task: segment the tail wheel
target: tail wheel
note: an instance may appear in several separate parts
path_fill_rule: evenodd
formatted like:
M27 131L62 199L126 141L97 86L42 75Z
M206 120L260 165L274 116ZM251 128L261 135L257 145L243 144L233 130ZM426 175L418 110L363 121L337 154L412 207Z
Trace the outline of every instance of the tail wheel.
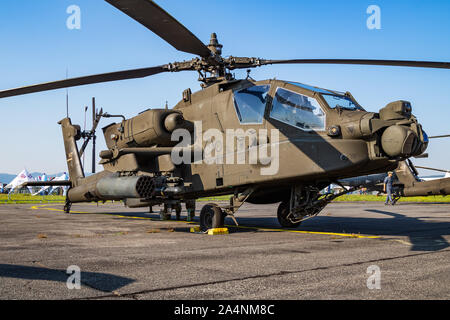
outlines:
M301 223L302 222L293 223L289 220L288 219L287 217L289 213L289 203L287 202L281 202L279 206L277 211L277 215L278 221L283 228L297 228Z
M222 228L224 225L224 220L225 216L221 208L216 205L217 204L206 204L202 209L200 213L200 227L202 231L207 231L208 229L217 228Z

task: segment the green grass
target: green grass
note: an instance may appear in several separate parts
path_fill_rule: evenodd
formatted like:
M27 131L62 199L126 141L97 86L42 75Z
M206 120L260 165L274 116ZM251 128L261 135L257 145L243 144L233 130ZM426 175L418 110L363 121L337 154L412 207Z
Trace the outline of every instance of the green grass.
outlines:
M334 202L363 202L367 201L374 202L384 202L386 199L386 195L379 195L381 196L374 195L344 195L334 200ZM426 196L428 197L422 196L424 197L405 197L401 198L398 202L423 202L430 203L437 202L450 203L450 196ZM222 196L200 198L198 201L206 202L211 201L211 202L218 201L229 201L230 195Z
M363 202L367 201L374 202L384 202L386 199L386 195L379 195L381 196L373 195L344 195L334 200L334 202ZM422 196L424 197L405 197L401 198L398 202L416 202L433 203L437 202L450 203L450 196L426 196L428 197ZM204 202L229 201L231 195L227 195L225 196L221 196L200 198L198 201Z
M51 203L65 203L65 196L57 196L53 195L45 196L32 196L29 194L11 194L8 198L8 194L0 194L0 204L28 204ZM225 196L218 196L201 198L197 201L206 202L229 201L230 195Z
M0 204L12 204L16 203L19 204L23 204L30 203L28 204L41 203L61 203L65 202L65 197L63 196L57 196L53 195L47 196L33 196L30 194L12 194L9 196L6 194L0 194Z
M223 196L216 196L201 198L200 197L197 201L203 202L207 202L224 201L229 201L229 199L233 196L231 195L227 195Z
M386 195L379 195L381 196L373 195L344 195L334 200L334 202L343 202L341 201L350 202L356 202L365 201L376 202L374 201L383 202L386 200ZM421 202L426 203L439 202L450 203L450 196L426 196L428 197L422 196L424 197L403 197L397 202Z
M32 196L29 194L13 194L9 196L6 194L0 194L0 204L28 204L51 203L65 203L65 197L52 195L50 196ZM375 202L384 202L387 196L383 195L379 196L373 195L344 195L334 200L334 202L359 202L364 201ZM426 197L408 197L402 198L398 201L400 202L432 203L433 202L450 203L450 196L430 196ZM198 199L199 202L208 202L229 201L231 195L227 195L223 196L219 196L207 197Z
M29 204L52 203L65 203L65 196L57 196L53 195L47 196L32 196L29 194L11 194L8 198L8 194L0 194L0 204ZM204 202L212 202L225 201L229 201L230 195L226 196L220 196L201 198L197 201Z

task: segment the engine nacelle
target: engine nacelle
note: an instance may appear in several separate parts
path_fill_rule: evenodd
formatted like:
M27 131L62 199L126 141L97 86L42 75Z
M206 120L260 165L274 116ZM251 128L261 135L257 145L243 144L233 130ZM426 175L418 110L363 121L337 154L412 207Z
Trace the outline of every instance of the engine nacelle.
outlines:
M117 149L133 147L149 147L157 145L160 146L171 146L175 144L171 140L171 133L178 128L188 128L188 123L184 118L181 112L175 110L157 109L145 111L134 117L123 121L120 123L115 123L103 128L106 144L109 149L117 148Z

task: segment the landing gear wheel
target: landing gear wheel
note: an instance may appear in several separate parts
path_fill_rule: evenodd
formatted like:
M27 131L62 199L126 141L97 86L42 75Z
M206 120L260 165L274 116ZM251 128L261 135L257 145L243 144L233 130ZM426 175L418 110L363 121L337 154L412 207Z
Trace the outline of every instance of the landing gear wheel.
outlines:
M287 216L289 213L289 203L287 202L281 202L279 206L277 211L277 215L278 221L283 228L297 228L301 223L302 222L292 223L289 219L288 221Z
M200 227L202 231L206 231L210 229L217 228L222 228L224 225L224 220L225 216L221 208L216 205L217 204L209 203L211 204L206 204L202 209L200 213Z
M176 220L180 220L181 218L181 212L182 210L181 203L177 203L176 207L175 205Z

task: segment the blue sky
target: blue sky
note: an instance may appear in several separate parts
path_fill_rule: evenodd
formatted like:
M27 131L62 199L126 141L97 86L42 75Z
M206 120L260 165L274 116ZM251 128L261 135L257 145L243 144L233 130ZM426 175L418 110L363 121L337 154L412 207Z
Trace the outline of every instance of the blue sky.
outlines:
M271 59L294 58L358 58L450 61L450 1L354 0L336 1L199 0L155 1L185 25L204 42L208 42L211 33L215 31L224 47L223 55L252 56ZM170 62L191 59L191 55L177 51L151 32L104 1L98 0L9 0L1 2L0 11L0 38L2 42L0 53L0 88L4 89L65 78L67 68L70 77L164 64ZM295 66L270 66L252 70L252 77L259 80L275 77L343 91L350 91L367 110L377 111L391 101L402 99L411 101L415 113L429 135L450 133L450 70L358 66L299 65ZM65 117L65 89L0 100L0 127L2 132L0 162L0 172L17 173L25 167L29 170L51 173L66 171L64 151L60 129L56 122ZM163 74L148 78L74 88L69 89L71 119L83 126L85 105L90 105L91 97L97 97L97 105L112 114L123 114L130 118L146 108L164 107L166 99L171 107L179 101L185 88L199 89L196 73ZM429 150L430 159L415 160L416 164L450 169L450 140L432 140ZM81 7L81 30L70 30L66 27L67 9L71 4ZM366 26L368 6L375 4L381 8L381 30L369 30ZM99 136L97 150L104 150L103 138ZM86 158L87 169L90 170L90 153ZM101 127L106 126L109 121L103 120ZM236 72L236 76L244 76L244 72Z

